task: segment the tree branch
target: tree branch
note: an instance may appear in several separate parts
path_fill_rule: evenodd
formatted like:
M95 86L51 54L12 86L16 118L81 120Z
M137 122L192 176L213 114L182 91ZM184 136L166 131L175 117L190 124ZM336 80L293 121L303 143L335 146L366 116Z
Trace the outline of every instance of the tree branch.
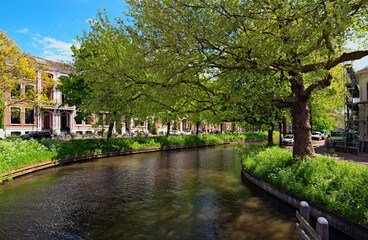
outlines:
M350 61L360 59L366 56L368 56L368 50L365 50L361 51L357 51L349 53L343 53L341 56L326 62L322 62L314 64L305 65L300 68L301 72L304 73L321 69L329 70L334 67L341 63L346 61Z
M331 74L329 73L324 79L319 81L314 84L310 85L304 92L302 96L303 99L308 99L310 96L313 90L318 87L320 88L324 88L330 86L332 78L333 78Z

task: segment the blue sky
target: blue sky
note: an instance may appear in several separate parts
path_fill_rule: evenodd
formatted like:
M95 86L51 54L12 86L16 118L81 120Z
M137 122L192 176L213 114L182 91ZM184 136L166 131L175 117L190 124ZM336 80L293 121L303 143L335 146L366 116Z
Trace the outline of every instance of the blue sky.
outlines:
M84 29L88 31L89 27L88 19L96 16L97 9L103 10L105 6L110 17L123 16L122 12L127 11L124 0L104 0L106 1L93 0L0 0L0 7L1 11L0 18L0 30L7 32L9 37L14 39L22 51L28 52L33 55L43 57L47 59L64 61L71 60L71 53L70 48L73 44L77 44L76 39L76 35L81 36ZM368 66L368 56L353 63L356 71Z
M107 1L89 0L0 0L0 7L1 11L0 18L0 30L7 32L9 37L13 38L22 51L51 60L71 60L71 53L70 48L73 44L77 44L76 39L76 35L81 36L84 29L88 31L89 27L88 19L96 16L97 9L103 10L105 6L110 17L121 16L123 11L127 11L124 0L111 0Z

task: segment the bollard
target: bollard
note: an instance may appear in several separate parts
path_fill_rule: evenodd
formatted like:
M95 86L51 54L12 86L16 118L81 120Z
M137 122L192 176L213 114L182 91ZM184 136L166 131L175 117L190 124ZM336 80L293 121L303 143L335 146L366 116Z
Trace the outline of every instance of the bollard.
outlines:
M310 221L310 209L309 204L305 201L301 201L300 204L300 213L303 218L309 223Z
M320 235L322 240L328 240L329 238L329 229L328 222L324 217L320 217L317 219L316 230L319 235Z

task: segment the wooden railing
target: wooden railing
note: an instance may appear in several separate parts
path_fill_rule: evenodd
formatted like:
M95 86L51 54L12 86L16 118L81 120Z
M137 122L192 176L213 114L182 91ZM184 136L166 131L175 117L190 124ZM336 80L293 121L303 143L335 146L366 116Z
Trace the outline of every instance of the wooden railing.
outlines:
M315 230L311 227L309 223L310 221L310 208L308 203L304 201L303 201L301 202L300 203L300 214L297 210L296 212L296 216L299 222L300 223L296 223L296 228L300 235L300 239L303 240L309 240L313 239L318 240L328 240L329 238L329 230L328 221L323 217L319 217L317 220L316 226L316 230Z

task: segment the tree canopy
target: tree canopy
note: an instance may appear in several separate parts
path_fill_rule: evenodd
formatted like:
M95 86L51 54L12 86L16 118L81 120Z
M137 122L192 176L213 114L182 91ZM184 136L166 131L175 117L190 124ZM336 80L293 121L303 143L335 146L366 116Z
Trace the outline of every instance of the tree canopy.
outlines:
M0 128L4 128L4 111L6 107L19 103L26 103L34 107L39 101L45 101L49 99L41 96L38 99L38 93L36 92L37 70L45 70L45 66L39 63L31 56L21 51L19 47L15 44L14 40L8 37L7 33L0 31ZM26 84L32 86L29 91L21 91L20 84ZM11 93L14 89L17 93L8 98L5 103L5 92Z
M270 101L277 106L290 108L293 119L293 129L295 136L294 157L314 156L311 138L311 128L309 121L308 101L314 89L321 89L330 85L333 77L329 70L343 62L358 59L368 55L367 49L351 52L345 50L346 41L365 37L367 30L367 1L282 1L278 0L266 1L214 1L210 0L192 1L181 1L169 0L155 1L129 0L130 15L133 25L125 25L120 22L122 28L126 29L140 46L145 49L155 65L162 69L161 73L167 77L165 81L190 84L198 86L207 85L204 81L209 79L197 78L195 76L208 73L222 74L241 70L251 72L272 72L275 78L269 79L267 86L273 83L274 93L266 96L256 87L252 93L256 96L259 102ZM214 96L227 95L219 89L210 89ZM231 84L235 79L228 78L227 83ZM258 79L253 84L264 83ZM171 75L164 73L169 68Z
M91 23L91 33L86 33L80 38L81 48L73 50L75 54L75 64L77 71L82 72L86 81L99 89L98 105L104 106L103 101L107 99L120 110L127 104L142 100L136 107L145 106L143 111L165 108L172 112L187 114L206 111L228 119L238 119L253 114L261 114L263 109L290 108L295 136L294 157L315 156L312 146L308 104L313 92L326 88L334 81L333 68L346 61L358 59L368 55L368 50L364 49L356 51L345 50L347 41L358 40L364 43L367 31L367 0L315 1L306 0L300 1L273 0L269 1L238 0L224 1L202 0L198 1L184 0L127 0L129 23L119 19L112 23L105 14L98 13L96 18ZM109 105L107 109L112 112L114 108Z

